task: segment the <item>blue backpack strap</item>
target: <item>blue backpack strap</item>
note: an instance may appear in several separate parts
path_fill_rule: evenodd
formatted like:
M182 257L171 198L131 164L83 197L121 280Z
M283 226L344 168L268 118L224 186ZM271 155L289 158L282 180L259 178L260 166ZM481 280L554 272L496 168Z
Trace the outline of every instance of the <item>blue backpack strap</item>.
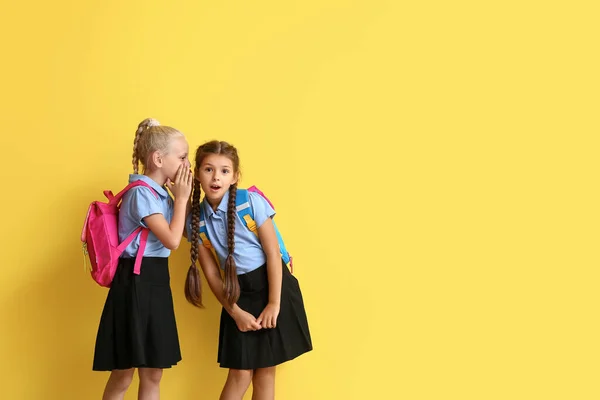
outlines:
M238 189L236 197L236 207L238 215L248 229L252 231L258 238L258 229L254 220L253 212L249 200L249 192L245 189ZM286 248L282 237L276 225L274 220L272 220L277 237L282 258L285 264L290 264L290 268L293 268L292 262L292 258L289 254Z
M285 263L286 264L290 263L292 259L288 252L286 248L282 237L276 225L274 220L272 220L275 230L277 237L279 243L280 251L282 258ZM293 268L291 265L289 266Z
M258 237L258 232L256 224L254 218L253 212L249 202L249 194L248 190L244 189L238 189L236 196L236 210L239 217L243 221L247 228L251 231Z
M206 227L204 207L204 200L200 205L200 210L199 233L199 237L201 242L203 246L211 251L216 262L219 266L219 260L217 256L215 248L212 245L208 237L208 232Z

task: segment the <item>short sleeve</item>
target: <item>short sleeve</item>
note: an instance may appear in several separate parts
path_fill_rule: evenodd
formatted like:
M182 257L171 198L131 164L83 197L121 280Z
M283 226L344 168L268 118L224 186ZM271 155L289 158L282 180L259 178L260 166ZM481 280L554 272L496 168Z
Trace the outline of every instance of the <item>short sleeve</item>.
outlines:
M259 228L268 218L272 218L275 214L274 210L268 202L260 194L253 192L249 192L249 199L250 205L253 211L254 216L254 220Z
M126 212L136 221L142 226L148 228L142 219L148 216L155 214L163 214L163 208L161 205L160 201L150 189L145 187L136 187L130 190L130 194L125 205L126 207Z

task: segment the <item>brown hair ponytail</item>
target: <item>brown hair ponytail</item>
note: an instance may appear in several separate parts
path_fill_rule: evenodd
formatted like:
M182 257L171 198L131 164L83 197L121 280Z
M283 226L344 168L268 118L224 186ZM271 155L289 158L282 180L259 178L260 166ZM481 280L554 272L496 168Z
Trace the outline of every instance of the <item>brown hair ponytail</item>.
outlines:
M187 276L185 284L185 296L188 302L189 302L195 306L202 308L202 299L200 274L196 263L198 259L199 243L200 200L201 190L198 180L194 179L192 198L192 208L191 212L192 218L191 245L190 255L191 263Z
M229 193L229 197L227 213L227 219L228 225L227 229L228 249L228 255L225 264L225 277L224 288L227 301L231 304L236 303L240 295L240 288L237 276L237 269L234 258L235 242L236 201L237 191L237 184L230 185Z

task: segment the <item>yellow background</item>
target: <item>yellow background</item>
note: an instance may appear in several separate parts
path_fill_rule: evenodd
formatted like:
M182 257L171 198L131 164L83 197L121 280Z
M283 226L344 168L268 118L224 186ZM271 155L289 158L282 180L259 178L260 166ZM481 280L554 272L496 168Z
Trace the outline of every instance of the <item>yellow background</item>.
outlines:
M129 171L135 127L148 116L184 131L192 149L212 138L231 141L240 149L245 185L256 184L272 198L278 212L277 222L296 261L296 272L304 293L315 350L278 369L278 399L598 399L600 365L598 295L599 192L597 187L599 114L598 7L591 1L334 1L71 1L3 2L1 19L0 108L3 183L2 274L0 281L0 399L97 399L109 374L91 372L96 329L106 294L83 270L79 234L89 202L102 198L102 190L123 188ZM209 294L205 311L196 310L185 302L182 289L189 258L187 242L171 258L172 283L184 360L163 376L163 399L216 399L227 374L216 365L218 306ZM137 380L125 398L136 399Z

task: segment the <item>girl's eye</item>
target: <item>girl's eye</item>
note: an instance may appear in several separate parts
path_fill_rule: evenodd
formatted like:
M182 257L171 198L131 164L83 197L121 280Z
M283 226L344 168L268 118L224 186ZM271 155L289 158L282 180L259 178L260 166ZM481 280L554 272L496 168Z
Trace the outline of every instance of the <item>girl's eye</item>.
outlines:
M229 170L224 170L222 171L224 174L228 174L229 172Z

